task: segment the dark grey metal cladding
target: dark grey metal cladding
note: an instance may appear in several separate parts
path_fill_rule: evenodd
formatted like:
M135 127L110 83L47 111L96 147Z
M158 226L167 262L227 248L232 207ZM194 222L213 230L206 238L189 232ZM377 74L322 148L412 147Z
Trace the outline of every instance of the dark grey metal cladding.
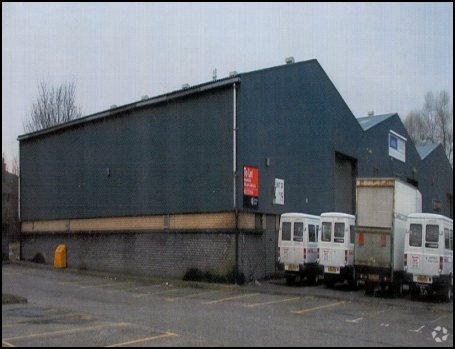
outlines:
M413 168L418 169L421 164L420 157L412 141L398 115L397 113L393 115L375 126L364 132L362 147L359 146L359 156L362 160L359 164L359 176L364 177L371 177L375 176L384 177L396 177L406 182L408 177L411 179L419 174L413 172ZM390 157L388 151L388 144L389 140L388 136L391 130L406 138L406 163ZM379 170L379 173L375 174L375 168ZM420 178L416 177L417 181Z
M60 130L55 133L23 140L20 144L21 184L21 208L22 220L98 217L193 212L212 212L230 210L232 206L232 86L172 100L168 103L122 113L118 116L86 123Z
M449 217L453 217L453 170L441 145L439 145L426 157L421 161L421 165L419 168L419 174L420 182L419 188L423 197L423 212L432 212L441 214ZM442 206L440 211L435 211L433 208L433 200L436 200L440 202ZM452 203L448 201L452 199Z
M349 109L330 80L316 60L312 60L241 75L242 85L239 92L238 135L238 202L242 202L243 188L242 165L259 166L259 212L279 214L284 212L295 211L317 214L334 209L335 163L335 152L338 151L349 156L354 156L358 140L363 132ZM272 205L274 178L285 179L285 205ZM270 157L270 166L266 166L266 157Z
M359 147L359 153L358 172L360 177L394 177L399 178L405 182L410 181L416 181L419 189L422 195L422 208L423 212L433 212L432 205L432 199L440 200L442 204L442 211L438 213L450 216L450 212L447 202L447 194L453 194L453 171L446 157L442 148L436 149L426 158L422 160L415 147L401 120L396 113L366 131L363 137L362 147ZM388 149L388 136L391 130L407 138L406 145L406 162L402 162L389 156Z

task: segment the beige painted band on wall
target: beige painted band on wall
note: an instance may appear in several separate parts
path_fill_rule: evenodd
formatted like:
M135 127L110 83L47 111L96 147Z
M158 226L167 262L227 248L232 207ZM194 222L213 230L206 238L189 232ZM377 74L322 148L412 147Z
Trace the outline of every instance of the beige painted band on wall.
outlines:
M168 223L167 230L227 229L235 229L235 214L232 212L218 213L186 214L128 217L96 218L84 219L53 220L43 221L31 221L23 222L21 226L22 233L49 232L95 231L156 230L165 230L164 226L165 216ZM239 213L239 229L255 229L255 213Z

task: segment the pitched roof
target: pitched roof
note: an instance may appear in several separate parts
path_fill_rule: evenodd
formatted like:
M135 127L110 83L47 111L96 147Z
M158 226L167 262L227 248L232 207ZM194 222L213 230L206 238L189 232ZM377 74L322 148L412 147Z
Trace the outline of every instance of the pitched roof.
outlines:
M62 129L104 118L113 116L113 115L138 108L165 102L170 101L168 100L179 98L217 88L240 82L240 74L237 75L204 83L174 91L154 97L120 106L116 106L110 109L76 119L31 133L18 136L18 140L20 141L56 131Z
M434 151L439 145L439 143L435 144L426 144L416 145L416 148L422 160L424 159Z
M389 118L395 115L398 115L395 113L388 113L390 114L386 114L371 116L361 117L357 118L357 120L364 131L366 131L375 126L379 124Z

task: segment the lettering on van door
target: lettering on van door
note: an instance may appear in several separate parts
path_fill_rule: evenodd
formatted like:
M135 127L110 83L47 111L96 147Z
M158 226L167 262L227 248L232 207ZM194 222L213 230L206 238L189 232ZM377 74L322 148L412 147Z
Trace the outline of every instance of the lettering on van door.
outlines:
M419 267L419 256L412 256L412 268L414 269L418 269Z

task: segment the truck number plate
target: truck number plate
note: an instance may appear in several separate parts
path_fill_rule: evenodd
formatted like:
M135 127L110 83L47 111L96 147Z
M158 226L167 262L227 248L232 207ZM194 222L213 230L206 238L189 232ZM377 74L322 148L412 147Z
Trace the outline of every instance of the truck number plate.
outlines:
M425 283L430 283L429 277L424 275L417 275L416 277L416 281L418 282Z
M379 279L380 279L378 274L369 274L368 276L368 280L371 281L379 281Z
M337 268L332 266L328 266L326 272L331 273L337 273Z

